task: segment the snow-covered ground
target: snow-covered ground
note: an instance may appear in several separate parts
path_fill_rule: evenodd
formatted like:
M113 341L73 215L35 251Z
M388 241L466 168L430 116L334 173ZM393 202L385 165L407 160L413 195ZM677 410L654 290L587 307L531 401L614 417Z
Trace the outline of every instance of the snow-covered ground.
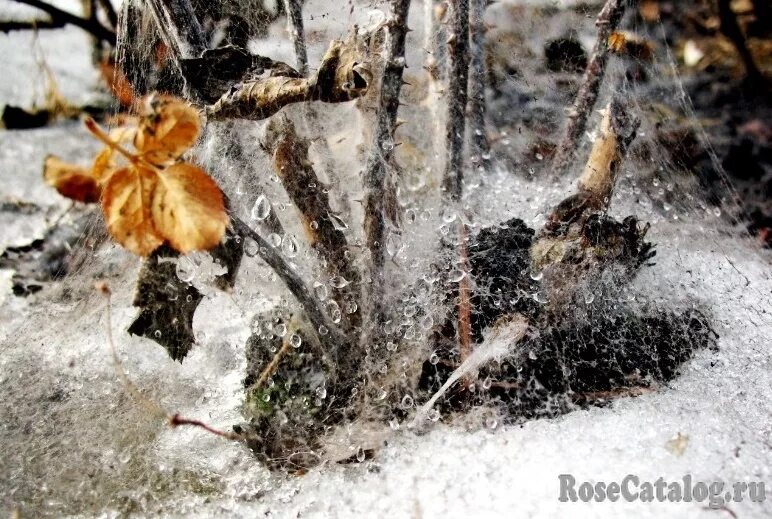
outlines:
M614 209L655 222L649 237L658 244L657 266L642 271L632 292L641 300L676 306L699 304L708 309L719 337L719 352L700 351L669 386L642 396L616 400L611 406L570 413L559 418L484 429L442 421L423 435L382 425L387 440L372 459L353 465L325 465L299 477L269 474L244 446L192 429L171 429L126 395L113 369L106 340L105 301L90 288L97 269L113 287L113 331L126 371L141 389L167 409L226 429L239 421L248 321L264 300L243 300L237 294L211 293L200 306L193 323L200 341L183 364L172 362L158 344L123 333L135 314L130 302L138 261L112 244L101 246L85 270L26 299L11 294L10 271L0 271L0 508L23 516L117 516L123 514L208 517L613 517L672 518L770 517L772 508L772 256L737 236L710 212L694 210L674 216L639 201L625 179ZM70 205L41 182L41 165L48 152L83 161L97 148L77 123L65 123L49 128L23 132L0 132L0 202L29 202L37 209L22 214L0 211L0 250L36 240ZM619 481L629 473L645 480L679 481L689 473L695 481L765 481L768 497L765 503L727 503L728 510L709 510L706 503L559 503L559 474L573 474L578 481ZM504 219L516 215L533 222L565 191L540 183L514 180L510 172L499 172L486 181L491 193L480 213ZM32 77L19 76L0 83L1 102L25 104L28 98L17 93ZM5 70L15 70L19 43L24 37L0 35L0 52ZM80 42L81 34L69 29L56 36L40 35L44 49L61 38ZM84 95L84 87L73 85L64 95ZM52 67L63 60L52 54L47 56ZM680 449L668 442L681 434ZM71 57L88 55L85 45Z

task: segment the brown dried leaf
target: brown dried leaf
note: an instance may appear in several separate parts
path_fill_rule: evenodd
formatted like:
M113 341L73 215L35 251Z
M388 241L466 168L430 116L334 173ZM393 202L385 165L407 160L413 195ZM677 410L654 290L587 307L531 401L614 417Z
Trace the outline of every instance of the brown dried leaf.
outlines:
M224 234L228 221L222 193L214 180L198 167L187 163L179 163L166 168L158 175L159 179L158 184L152 196L152 218L156 228L178 252L185 253L195 250L209 249L219 244Z
M157 173L145 168L137 167L135 168L123 168L116 171L105 181L102 194L102 207L109 233L116 241L129 250L141 256L148 256L165 241L153 224L151 209L151 202L154 190L158 182Z
M195 108L176 98L169 96L151 96L146 102L146 109L141 118L134 142L134 146L142 157L147 161L153 164L167 164L175 161L194 144L199 135L201 125L199 115Z
M65 162L50 154L46 159L44 165L44 178L47 183L56 188L59 193L66 197L80 202L91 203L98 201L100 196L100 188L97 180L89 169L78 165Z

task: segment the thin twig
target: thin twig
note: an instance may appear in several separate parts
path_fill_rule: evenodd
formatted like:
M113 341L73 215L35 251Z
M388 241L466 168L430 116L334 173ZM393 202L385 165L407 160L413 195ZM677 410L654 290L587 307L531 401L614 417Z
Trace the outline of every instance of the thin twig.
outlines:
M139 404L152 415L166 420L171 427L184 426L195 426L215 435L236 441L248 439L246 436L217 429L199 420L184 418L178 413L170 413L158 403L144 396L136 385L128 376L118 355L112 332L111 301L111 290L105 282L98 282L95 287L106 299L106 328L107 340L115 371L122 385Z
M448 115L446 123L446 134L447 152L445 168L444 184L445 194L452 202L459 202L462 194L463 174L463 155L465 128L469 63L469 0L451 0L451 34L448 45L451 64L448 88Z
M288 29L292 38L295 52L297 69L303 76L307 76L308 72L308 63L302 14L302 4L301 0L284 0Z
M290 338L295 331L287 330L287 332L283 338L282 342L282 346L262 371L257 380L246 389L246 393L249 394L261 388L265 383L276 371L281 361L292 348Z
M277 251L259 234L235 215L231 215L231 221L235 232L245 238L250 238L258 244L258 254L277 274L284 282L288 289L295 297L306 313L314 328L313 332L317 335L320 328L329 330L327 334L318 337L320 344L324 345L332 353L345 351L349 339L343 335L338 328L325 314L319 306L317 301L305 285L302 279Z
M68 24L76 26L91 34L95 37L105 42L114 47L117 41L116 34L103 26L96 21L82 18L39 0L14 0L15 2L31 6L45 12L51 17L51 21L57 23Z
M490 148L485 122L486 106L486 81L487 75L485 61L485 29L483 17L488 0L470 0L470 32L471 52L469 86L469 113L471 138L470 145L472 161L478 164L484 172L489 172L491 167Z
M370 282L364 285L363 310L363 325L360 346L365 346L372 342L377 326L383 321L383 295L386 233L385 220L384 188L388 171L387 166L393 157L394 140L405 59L405 44L407 29L407 22L410 0L392 0L392 17L387 25L387 37L385 63L378 106L378 114L375 133L370 148L363 177L363 184L365 192L364 211L364 230L366 245L370 253L368 266Z
M562 176L573 158L581 138L585 131L588 118L596 104L601 84L603 80L608 59L608 38L617 28L625 11L627 0L607 0L596 20L597 36L582 82L573 104L568 114L567 126L563 137L557 148L552 167L555 176Z
M0 21L0 32L5 33L24 30L39 30L56 29L66 26L65 22L61 20L43 19L36 19L38 20L26 21Z

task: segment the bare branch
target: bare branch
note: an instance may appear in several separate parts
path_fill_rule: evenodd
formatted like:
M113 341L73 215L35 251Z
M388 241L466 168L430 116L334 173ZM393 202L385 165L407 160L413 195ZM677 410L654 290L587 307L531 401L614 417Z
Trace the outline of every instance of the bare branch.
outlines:
M331 277L342 276L348 284L336 289L333 297L343 309L346 303L355 300L355 289L359 284L359 274L351 265L346 255L349 248L344 234L334 223L328 194L316 174L308 155L309 142L298 136L293 123L285 117L277 116L267 123L264 137L261 143L272 157L274 169L291 200L298 209L311 246L320 253L327 265L327 270ZM359 313L354 313L347 321L346 329L350 329L357 325Z
M304 32L304 28L302 14L302 0L284 0L288 29L293 41L296 58L296 65L299 72L304 76L308 76L308 63Z
M600 86L603 80L608 59L608 38L616 29L625 11L627 0L607 0L596 21L597 31L597 37L583 77L582 83L569 113L565 133L558 147L553 163L553 170L556 175L560 176L564 174L575 153L582 135L585 130L588 117L593 110L597 101Z
M95 20L84 19L75 15L39 0L14 0L15 2L31 6L46 12L51 18L52 23L70 24L78 27L84 30L100 40L105 42L114 47L117 41L115 33L101 25Z
M445 167L444 184L445 194L454 202L460 201L462 193L463 171L463 157L468 80L469 60L469 0L451 0L450 5L451 11L451 35L448 43L451 62L448 90L448 117L446 123L447 156Z
M471 138L470 143L471 156L472 162L479 164L485 172L489 172L491 167L490 152L490 146L485 123L486 103L486 80L487 76L485 61L485 29L483 17L488 0L470 0L471 4L470 15L470 30L471 52L469 86L469 113Z
M323 345L332 353L346 351L348 340L328 318L318 305L318 303L301 278L275 249L260 235L235 215L231 215L231 222L235 232L245 238L250 238L258 244L258 254L277 274L284 282L288 289L295 297L304 310L314 328L313 333L317 334L319 342ZM318 334L319 328L326 328L329 333L322 335Z
M36 30L57 29L65 26L67 24L61 20L41 19L28 21L0 21L0 32L5 33L23 30Z
M407 22L410 0L392 0L393 13L387 27L387 36L385 64L381 86L376 127L365 168L363 179L365 194L364 211L364 230L366 243L369 253L369 274L370 282L364 286L363 308L364 318L360 345L365 345L372 341L377 326L382 320L382 290L384 281L385 245L386 238L384 192L388 173L387 164L393 159L394 140L405 59L405 44L407 29Z

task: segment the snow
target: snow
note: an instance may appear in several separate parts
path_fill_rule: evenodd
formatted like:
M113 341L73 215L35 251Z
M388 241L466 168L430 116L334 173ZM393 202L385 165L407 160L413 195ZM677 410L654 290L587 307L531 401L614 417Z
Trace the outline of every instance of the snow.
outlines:
M636 298L664 305L700 304L710 310L719 339L719 352L702 351L684 366L683 373L665 388L634 398L621 398L608 407L573 412L558 418L484 429L443 420L424 434L377 424L387 441L373 459L351 465L324 465L301 477L269 474L244 446L192 429L172 429L127 396L114 371L106 341L105 299L93 292L87 270L52 288L44 298L17 298L10 293L11 270L0 271L0 479L0 509L28 516L117 516L121 514L204 517L538 517L716 518L728 513L706 509L707 503L560 503L558 474L571 473L580 481L620 481L626 474L677 481L689 473L695 481L764 481L772 493L772 276L770 252L760 251L707 212L681 213L678 220L640 202L629 190L621 189L613 210L655 222L649 237L658 244L657 266L643 271L634 284ZM240 421L245 342L253 313L272 304L271 297L246 302L234 294L208 292L193 321L200 341L183 364L173 362L157 344L123 333L135 314L130 301L139 261L108 243L93 261L110 264L107 280L112 288L113 332L126 372L143 392L169 410L226 429ZM0 212L0 250L37 239L69 205L41 182L40 167L47 152L83 161L97 148L76 123L67 123L39 130L0 133L0 170L7 181L0 193L0 201L22 200L40 209L27 216ZM497 195L480 207L480 215L504 219L515 214L535 223L566 187L514 180L508 172L499 172L487 183ZM742 518L770 517L772 501L729 503L730 510ZM73 45L56 52L88 55L76 31L68 29L57 36L41 35L42 45L55 47L60 36ZM32 84L31 75L21 75L12 82L0 81L0 94L5 102L28 102L18 86ZM84 95L83 78L61 74L66 97ZM0 34L0 52L7 70L21 65L6 60L20 40ZM681 455L666 445L678 433L689 438ZM423 238L407 233L408 253ZM51 54L51 66L64 61Z

